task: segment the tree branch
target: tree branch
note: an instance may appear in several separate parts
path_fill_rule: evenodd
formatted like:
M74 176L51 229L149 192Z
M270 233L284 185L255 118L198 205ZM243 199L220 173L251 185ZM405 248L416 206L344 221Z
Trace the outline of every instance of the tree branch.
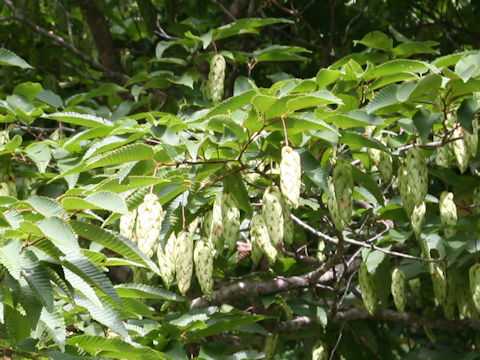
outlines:
M123 69L120 63L118 54L114 46L108 24L105 18L96 5L92 0L79 0L78 3L83 16L88 24L97 48L102 64L114 72L122 73Z
M403 312L387 309L379 309L372 317L365 308L353 308L351 309L337 312L331 321L335 322L360 320L361 319L375 319L400 323L415 326L423 326L450 331L450 332L462 330L480 330L480 320L474 319L454 320L450 320L426 317L412 313ZM295 331L314 323L313 319L305 316L301 316L287 321L280 322L277 326L277 331Z
M343 273L345 269L344 264L336 264L338 260L336 256L332 256L329 260L317 269L301 276L283 277L278 277L272 280L243 281L223 287L215 292L211 301L204 296L196 298L191 301L190 308L192 309L205 307L211 305L220 305L238 297L250 294L263 295L299 289L304 288L317 283L326 283L331 281L335 278L335 274ZM348 271L354 270L357 267L352 266ZM329 270L335 267L335 270Z
M43 36L52 40L54 45L66 49L83 61L91 66L91 67L104 73L104 75L119 83L124 83L130 78L128 75L114 71L103 65L94 59L86 55L73 45L67 42L61 37L50 31L36 24L29 19L17 12L15 7L10 0L1 0L9 9L13 15L9 18L22 22L34 31L42 35Z

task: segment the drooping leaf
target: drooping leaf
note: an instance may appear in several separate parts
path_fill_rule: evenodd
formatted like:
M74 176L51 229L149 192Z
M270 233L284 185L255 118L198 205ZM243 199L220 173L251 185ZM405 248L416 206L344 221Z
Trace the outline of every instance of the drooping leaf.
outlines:
M4 48L0 48L0 65L7 66L16 66L25 69L33 68L33 67L20 57L18 56L13 52L9 50Z
M173 293L160 288L147 285L143 284L120 284L115 287L120 297L131 297L141 299L155 299L175 301L184 301L183 297Z

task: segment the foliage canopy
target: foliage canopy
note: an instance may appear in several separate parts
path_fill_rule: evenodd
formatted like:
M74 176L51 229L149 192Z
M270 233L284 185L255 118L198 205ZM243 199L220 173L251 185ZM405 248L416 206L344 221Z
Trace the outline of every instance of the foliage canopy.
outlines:
M17 3L4 0L3 14L12 30L37 19L42 53L51 51L52 67L58 59L68 59L51 72L42 73L39 49L0 48L0 60L4 79L0 104L0 120L4 125L0 138L0 275L0 343L6 354L25 358L212 359L308 359L321 342L333 358L346 359L477 358L480 301L474 272L479 243L478 118L480 86L480 52L471 49L440 56L435 41L410 41L395 30L393 37L377 30L357 36L357 51L318 67L317 55L305 44L280 45L270 29L295 32L295 24L267 7L262 14L223 23L218 13L222 7L185 1L79 1L79 7L70 2L37 2L31 13L22 13ZM164 249L170 234L188 230L196 243L204 236L206 214L221 191L229 191L240 211L240 232L236 249L221 248L214 262L214 290L212 298L204 296L195 277L185 297L162 283L157 256L149 257L119 231L119 218L139 208L148 192L157 195L165 212L157 245ZM280 185L281 149L287 144L300 154L302 168L299 207L290 211L294 224L294 240L279 247L276 262L252 261L251 218L262 211L263 194L274 184ZM201 85L208 76L208 61L217 53L227 59L226 97L215 103L202 97ZM105 21L110 39L103 39L104 49L91 25L76 45L67 39L96 16ZM392 272L404 271L407 293L403 310L392 297ZM332 185L339 172L352 178L352 201ZM332 206L332 195L346 201L333 203L337 210L349 206L351 218L339 224ZM120 59L106 53L116 40L124 45ZM52 23L61 35L56 41L47 30ZM364 297L374 291L374 306ZM274 1L276 10L284 13L285 6ZM151 17L161 13L164 24ZM188 3L188 10L175 7ZM85 50L95 42L94 51Z

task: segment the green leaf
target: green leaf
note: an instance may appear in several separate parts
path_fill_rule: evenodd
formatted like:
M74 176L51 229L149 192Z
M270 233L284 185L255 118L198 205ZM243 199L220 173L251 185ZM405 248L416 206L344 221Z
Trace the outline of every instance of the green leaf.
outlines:
M473 118L480 109L480 105L475 98L468 98L463 100L460 106L457 111L457 118L459 122L465 130L471 133L473 132L472 123Z
M53 311L53 288L51 284L47 273L37 257L33 252L28 250L24 252L22 272L23 276L33 291L48 311Z
M29 204L38 212L43 215L47 217L58 217L63 216L64 210L58 202L50 198L42 196L34 196L24 201Z
M480 72L480 54L474 54L461 58L456 64L455 68L455 72L465 83L471 78L477 76Z
M103 229L96 225L88 222L83 222L75 220L70 220L69 224L78 235L103 246L133 261L146 265L153 271L159 275L158 267L147 257L143 254L133 242L120 235L107 230Z
M84 114L73 112L54 112L56 113L44 114L42 117L59 121L72 124L89 127L93 128L103 126L113 126L113 123L103 118L88 114Z
M288 111L294 111L306 108L314 107L327 104L333 104L342 105L343 103L341 99L335 96L331 92L324 90L320 90L320 91L296 97L288 101L287 106Z
M19 343L30 335L31 327L27 317L21 314L16 310L8 306L4 306L4 322L6 330L10 339L15 343Z
M83 335L79 335L68 338L67 344L73 346L81 348L95 355L100 351L108 351L108 355L107 357L119 359L146 360L173 360L173 359L149 347L136 344L135 346L118 338L107 338L103 336Z
M64 275L65 273L65 278L74 289L75 291L79 292L83 295L94 304L98 307L102 308L103 306L100 300L93 287L91 286L84 280L79 276L74 273L67 268L63 267Z
M274 61L304 61L308 58L297 54L306 52L310 53L310 51L302 47L290 46L273 45L262 49L260 49L253 52L253 56L257 62Z
M90 262L86 256L80 253L67 253L65 256L61 257L62 265L64 266L74 273L79 276L90 285L99 289L113 300L119 305L121 305L120 299L108 277L94 265Z
M20 278L22 266L22 258L20 254L22 247L22 242L18 239L16 240L4 241L0 247L0 263L6 268L8 272L13 278L17 280Z
M442 77L437 74L429 74L421 79L417 84L414 89L409 96L409 100L414 100L419 98L423 95L427 93L434 92L436 96L442 84Z
M240 209L245 211L247 217L251 217L252 213L252 209L250 201L246 187L241 175L237 174L228 177L226 181L226 188L233 196L237 202Z
M427 70L431 69L436 70L433 66L421 61L413 60L401 59L396 60L392 60L372 68L364 74L364 79L367 81L380 77L397 73L404 72L416 72L421 73Z
M84 200L92 204L93 204L99 208L123 214L129 213L125 202L123 198L116 194L110 191L101 191L88 195Z
M373 49L381 50L387 52L391 52L393 45L392 39L382 32L378 31L374 31L367 34L360 40L354 42L354 44L361 44Z
M102 306L100 307L93 303L85 297L77 293L75 296L75 303L80 306L86 309L94 319L120 335L129 341L130 337L125 327L118 311L109 304L108 302L101 300Z
M432 48L432 42L409 41L396 46L392 51L395 57L400 57L407 58L415 54L437 54L438 52Z
M330 115L328 112L322 115L318 114L317 116L321 117L325 122L329 124L333 123L339 128L347 128L365 126L374 126L381 125L384 123L381 117L375 115L369 114L362 110L355 110L349 112L345 114L339 113L334 113Z
M258 32L256 28L279 23L291 23L291 21L289 20L278 18L245 18L243 19L239 19L229 24L225 25L213 30L212 39L216 41L225 38L242 34L257 34Z
M24 60L18 56L13 52L4 48L0 48L0 65L7 66L16 66L25 69L34 68L30 65Z
M430 136L432 128L435 123L439 123L441 120L441 113L431 113L425 109L419 109L415 114L412 119L417 129L422 141L426 142Z
M115 286L118 294L121 298L130 297L141 299L156 299L173 301L177 301L177 302L186 300L183 297L176 294L157 287L141 284L121 284Z
M77 238L75 234L69 225L61 219L57 217L49 217L36 223L37 226L48 239L52 240L55 244L65 248L74 250L79 251L79 246Z
M361 134L349 131L343 131L340 140L343 143L349 146L353 149L359 149L363 147L374 148L383 151L388 152L388 150L382 143L375 139L361 135Z
M375 198L379 204L384 205L384 199L382 191L377 184L372 178L371 176L363 172L356 166L352 166L352 175L355 181L369 191Z
M48 334L52 339L60 348L63 351L65 351L66 335L67 334L65 321L60 311L54 308L50 311L45 308L43 308L40 316L40 320L45 327Z
M385 87L375 94L374 98L368 103L365 109L369 114L374 112L378 110L392 105L401 103L407 100L414 89L416 84L410 82L406 82L401 85L396 84L392 84Z
M61 97L54 93L50 90L43 90L35 96L40 101L45 103L57 109L63 107L64 105L62 100Z
M46 145L42 143L37 143L26 148L25 151L28 157L32 159L37 167L40 173L44 173L50 161L51 157L51 153L50 148Z
M154 151L150 146L143 144L130 144L103 154L98 155L87 160L86 167L87 169L91 169L101 167L125 163L133 161L146 160L153 159L154 155Z
M323 68L322 67L317 74L316 78L316 82L318 86L319 89L322 89L333 83L339 78L343 75L342 74L341 72L337 70L332 70Z

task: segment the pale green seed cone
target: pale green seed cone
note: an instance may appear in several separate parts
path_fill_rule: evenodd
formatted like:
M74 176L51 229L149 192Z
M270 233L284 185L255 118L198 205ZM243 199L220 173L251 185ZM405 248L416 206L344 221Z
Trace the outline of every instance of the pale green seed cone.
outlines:
M264 255L264 253L257 240L252 237L251 246L252 244L251 256L252 262L256 265L258 265L262 259Z
M409 195L412 199L414 205L420 205L424 200L427 194L428 190L428 172L425 158L419 148L413 147L407 151L406 161L407 179L409 187L410 193Z
M334 169L333 176L333 182L335 195L338 211L339 216L344 224L347 225L350 223L352 215L353 193L354 184L353 181L351 165L345 163L339 165Z
M426 207L425 202L423 202L418 206L414 206L411 217L411 222L414 233L417 239L420 239L420 237L424 222L425 218L426 211Z
M264 218L265 223L267 227L269 236L273 246L277 247L277 245L283 243L284 233L284 215L282 205L282 195L279 189L275 186L269 186L265 191L263 196L262 207L262 214Z
M328 349L326 343L321 340L319 340L314 346L312 350L312 360L328 360L328 354L329 356Z
M458 282L456 289L456 303L460 319L473 319L478 318L478 313L475 305L472 298L468 284L464 282Z
M214 102L218 102L222 100L224 89L224 85L226 64L225 60L223 56L219 54L215 54L212 58L210 62L210 68L207 85L208 89L204 90L205 95L209 95L210 99Z
M280 174L280 187L282 193L294 209L298 208L301 186L301 166L299 153L297 152L289 146L284 146L281 151Z
M240 211L236 202L232 195L228 192L224 192L222 196L222 204L221 208L222 216L222 226L224 238L229 250L232 251L236 249L236 244L239 238L240 226Z
M453 200L453 193L445 191L441 193L439 204L440 215L442 224L446 225L450 225L452 226L457 224L457 209L455 204ZM447 238L455 235L455 229L445 229L444 233Z
M438 166L446 168L450 167L450 159L452 155L451 148L448 143L437 149L436 157L435 158L435 162Z
M121 216L120 219L119 226L119 230L120 234L129 239L132 241L136 242L135 233L135 226L137 214L137 210L133 210Z
M412 191L408 177L409 176L408 171L406 166L403 165L398 168L398 184L400 194L402 201L403 207L409 218L410 218L414 210L415 204L411 195Z
M195 271L198 282L203 292L210 300L213 294L213 268L214 250L213 246L208 239L203 239L195 242L194 257Z
M407 300L406 291L406 283L405 274L400 268L395 268L392 274L391 291L396 309L401 312L404 312Z
M461 127L457 127L453 132L453 138L460 138L452 142L453 150L457 163L459 169L462 174L465 172L468 167L469 162L471 154L464 141L463 136L463 130Z
M181 231L176 238L174 251L175 257L175 269L178 289L182 295L186 294L190 286L193 272L193 247L194 249L193 240L191 234L185 231Z
M160 244L157 248L157 259L159 267L161 277L164 283L166 288L169 289L175 277L175 246L176 238L174 233L172 233L165 244L164 250Z
M442 305L444 314L447 320L452 320L455 318L456 302L456 288L455 279L450 270L446 275L447 280L446 291L446 296L444 301Z
M433 287L436 303L442 305L445 299L447 287L446 280L446 270L444 264L436 262L437 263L429 263L430 271Z
M333 179L330 178L328 181L329 192L327 201L327 205L330 215L332 221L334 225L337 230L341 231L345 228L345 224L342 217L340 215L338 209L338 205L335 197L335 193Z
M271 334L266 337L264 345L263 352L265 354L265 358L263 359L272 359L275 354L275 351L277 347L279 334L277 333L273 333L275 334Z
M147 194L144 198L144 202L137 208L136 233L139 249L149 257L152 256L156 249L158 240L161 230L161 225L164 215L162 207L155 194Z
M475 157L477 153L478 147L478 135L479 127L478 120L479 119L475 118L472 121L472 133L470 133L464 129L463 134L465 146L467 149L471 158Z
M371 315L375 314L377 307L377 296L375 282L373 277L368 271L366 263L362 262L360 266L358 274L359 274L359 282L361 290L361 293L364 305L367 310Z
M470 267L469 272L469 282L471 297L476 308L477 312L480 312L480 263L477 263Z
M251 240L253 244L257 243L267 257L270 264L274 263L276 259L278 254L277 249L273 246L268 234L268 230L263 217L261 213L257 213L253 215L250 227Z
M289 244L293 243L294 237L294 230L295 232L294 226L294 222L291 216L291 210L290 206L286 200L284 196L281 196L281 202L283 217L283 222L284 226L283 231L283 239L285 243Z
M384 183L388 183L392 178L393 174L393 161L391 155L385 152L381 151L380 154L380 160L377 166L381 176Z

